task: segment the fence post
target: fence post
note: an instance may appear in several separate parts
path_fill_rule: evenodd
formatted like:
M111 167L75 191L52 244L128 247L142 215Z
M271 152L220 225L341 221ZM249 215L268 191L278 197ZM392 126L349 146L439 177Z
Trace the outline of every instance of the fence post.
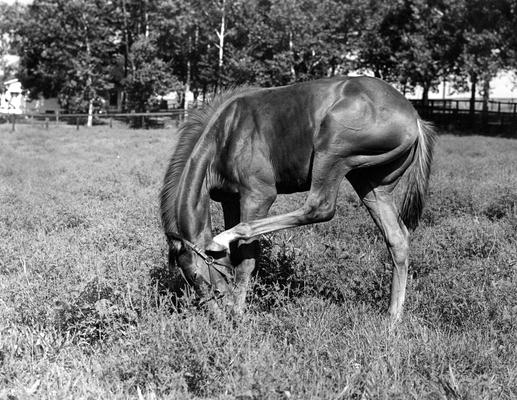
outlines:
M76 125L76 130L79 130L79 119L76 115L76 121L75 119Z
M48 130L49 128L49 119L47 116L45 119L45 129Z
M11 132L14 132L15 131L16 115L17 114L11 114L12 122L12 127Z
M60 109L56 110L55 119L57 125L59 122L59 110Z
M113 119L111 116L109 119L109 127L112 128L112 123Z

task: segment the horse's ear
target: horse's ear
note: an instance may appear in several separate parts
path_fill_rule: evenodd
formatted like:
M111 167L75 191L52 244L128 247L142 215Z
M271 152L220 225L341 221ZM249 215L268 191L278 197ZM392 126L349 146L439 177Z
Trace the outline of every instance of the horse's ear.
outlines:
M177 239L170 241L169 244L174 250L176 254L178 254L182 252L184 248L184 245L182 241L180 240L175 240Z

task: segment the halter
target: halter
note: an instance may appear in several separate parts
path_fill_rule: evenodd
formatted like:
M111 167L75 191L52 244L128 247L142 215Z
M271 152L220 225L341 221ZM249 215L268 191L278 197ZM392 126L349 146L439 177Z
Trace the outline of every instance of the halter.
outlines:
M182 242L187 247L203 259L208 268L211 288L214 287L213 269L218 272L225 278L227 284L234 282L234 269L232 265L215 259L209 255L196 245L188 240L173 232L168 232L166 237L171 237ZM211 300L216 300L222 297L216 295L212 289L212 296L201 298L198 305L201 306ZM188 281L181 267L180 270L183 277L188 283Z
M211 267L223 275L227 280L231 281L234 279L234 275L233 266L223 262L215 259L211 256L206 254L203 250L193 243L185 239L182 239L184 244L202 258L209 268Z

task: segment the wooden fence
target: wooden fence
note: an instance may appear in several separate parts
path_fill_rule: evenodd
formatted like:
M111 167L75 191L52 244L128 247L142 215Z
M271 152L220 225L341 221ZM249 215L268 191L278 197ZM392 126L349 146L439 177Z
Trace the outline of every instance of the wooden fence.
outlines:
M500 101L490 100L487 105L487 109L483 109L483 101L479 100L475 100L473 109L471 111L470 100L436 99L431 99L425 104L420 100L412 100L413 104L423 118L430 120L439 125L454 129L472 129L489 134L502 134L508 136L517 137L517 102Z
M427 107L432 110L441 113L449 113L453 112L458 113L470 113L470 99L431 99L427 101ZM499 101L489 100L487 104L487 111L491 113L503 113L515 116L517 117L517 102ZM474 100L474 109L475 113L481 113L483 110L483 100ZM412 103L417 106L423 106L422 100L412 100Z
M96 125L102 124L107 125L111 128L115 121L121 121L133 127L141 127L145 128L162 127L167 123L178 126L185 116L185 110L179 109L161 112L129 113L99 113L93 114L93 123ZM62 124L75 125L77 130L82 126L86 125L88 114L77 114L56 112L54 113L34 113L12 114L0 114L0 119L3 118L10 123L12 132L16 129L16 124L33 125L37 124L43 126L47 129L52 125Z

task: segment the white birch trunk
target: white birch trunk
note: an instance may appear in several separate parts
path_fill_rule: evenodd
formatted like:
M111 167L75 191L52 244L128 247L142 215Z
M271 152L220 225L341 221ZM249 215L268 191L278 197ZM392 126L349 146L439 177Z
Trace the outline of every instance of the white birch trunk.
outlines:
M184 119L187 119L188 115L188 106L187 95L190 91L191 81L191 63L190 56L191 58L192 41L191 37L189 34L188 41L188 48L187 69L187 75L185 84L184 99Z
M88 110L87 127L92 127L93 125L93 99L90 99L89 101Z
M222 73L224 61L224 39L226 34L225 31L225 6L226 0L222 0L221 11L221 21L220 30L216 31L219 41L218 47L219 51L218 70L217 83L218 89L220 85L222 78Z
M294 66L294 48L292 32L290 30L289 35L289 50L291 57L291 63L290 70L292 77L294 83L296 80L296 72Z

